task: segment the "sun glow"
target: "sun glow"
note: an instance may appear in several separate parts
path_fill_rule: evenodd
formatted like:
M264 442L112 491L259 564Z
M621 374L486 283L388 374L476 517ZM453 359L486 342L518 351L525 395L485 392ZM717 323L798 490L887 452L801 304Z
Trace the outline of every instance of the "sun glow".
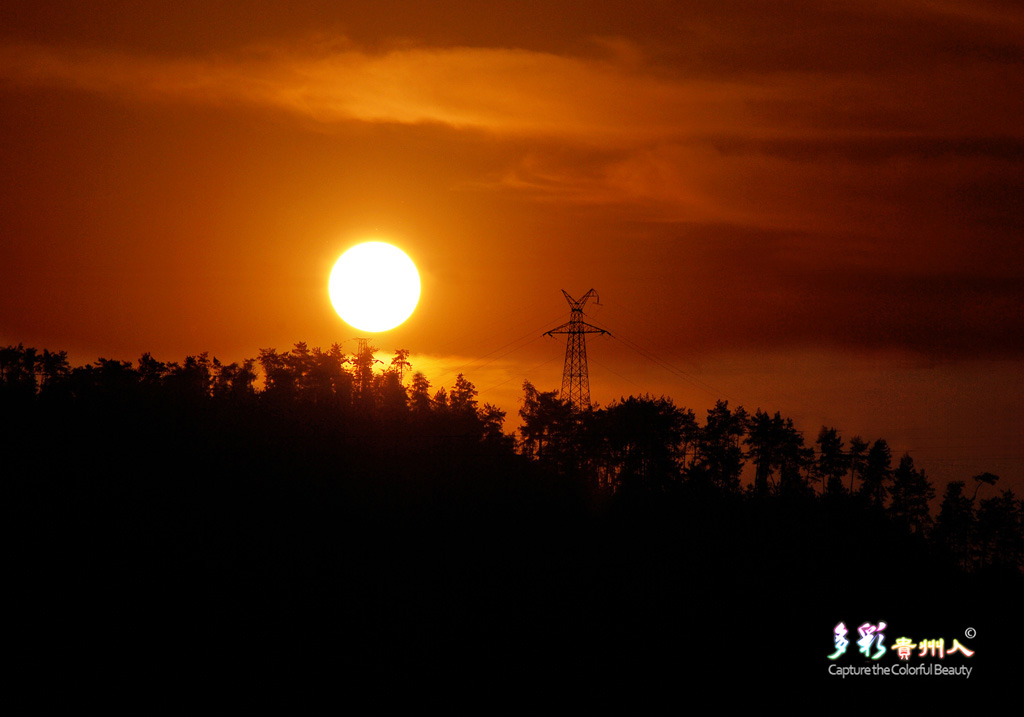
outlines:
M412 260L398 248L384 242L367 242L351 248L342 255L334 266L329 281L329 294L334 308L344 321L361 331L378 332L389 330L403 323L413 312L418 302L421 286L418 272Z

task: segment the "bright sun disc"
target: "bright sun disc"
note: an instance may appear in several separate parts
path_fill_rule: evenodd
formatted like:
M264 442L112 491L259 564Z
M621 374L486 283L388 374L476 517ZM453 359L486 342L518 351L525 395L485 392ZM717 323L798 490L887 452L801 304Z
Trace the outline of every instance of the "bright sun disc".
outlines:
M418 272L412 260L398 248L384 242L367 242L351 248L340 257L332 271L329 282L329 294L334 308L344 321L361 331L374 332L386 331L403 323L412 313L418 303L421 287Z

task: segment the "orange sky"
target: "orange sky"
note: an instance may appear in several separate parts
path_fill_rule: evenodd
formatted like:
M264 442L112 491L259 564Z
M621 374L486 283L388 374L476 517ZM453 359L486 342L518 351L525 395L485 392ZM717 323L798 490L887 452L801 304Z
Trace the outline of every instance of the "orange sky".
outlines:
M559 387L564 341L539 337L569 316L560 289L578 296L593 286L602 298L589 316L617 336L589 342L593 399L602 404L631 393L667 394L701 413L718 397L791 416L812 438L823 423L909 451L939 483L990 470L1024 493L1024 370L1024 70L1024 13L1011 2L888 2L827 6L819 2L561 3L312 3L102 2L77 5L7 2L0 6L0 343L68 350L77 365L103 357L135 359L145 350L166 361L207 350L227 362L300 341L323 346L357 335L335 316L325 289L332 262L351 244L366 237L390 240L409 252L424 276L420 308L405 326L373 339L386 353L403 346L437 386L450 384L459 368L513 418L523 377L543 389Z

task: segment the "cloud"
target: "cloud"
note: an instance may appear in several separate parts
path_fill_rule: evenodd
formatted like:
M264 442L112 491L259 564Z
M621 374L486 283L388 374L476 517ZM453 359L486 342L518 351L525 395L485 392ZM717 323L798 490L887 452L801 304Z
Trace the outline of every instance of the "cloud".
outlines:
M705 77L683 70L667 73L644 63L639 49L626 41L601 38L599 44L607 49L607 58L587 58L520 49L459 47L447 48L417 47L371 53L345 46L314 47L276 46L198 57L136 55L110 50L8 43L0 48L0 76L10 83L34 86L58 86L137 99L247 105L274 108L325 123L352 121L411 124L431 123L503 134L571 139L578 142L627 146L688 137L739 137L756 140L925 134L941 136L1019 136L1024 87L1014 64L974 61L965 66L919 65L883 79L860 72L808 70L752 73L749 68L730 77Z
M636 134L659 136L720 131L722 118L741 116L744 100L767 95L769 91L755 86L738 88L729 83L703 81L671 82L638 73L629 63L589 60L525 50L478 48L406 48L373 55L348 48L312 54L279 48L207 58L140 57L107 50L66 49L17 43L0 48L0 76L12 83L33 86L58 86L137 99L250 105L276 108L326 123L348 121L440 124L507 134L635 141Z
M1017 187L1023 141L1024 79L1015 63L971 52L955 65L948 56L949 6L910 4L916 23L925 23L938 38L930 45L908 31L907 46L915 51L896 71L877 72L854 56L845 71L821 58L798 69L753 63L714 75L689 72L687 62L669 68L647 57L644 48L624 38L602 37L592 40L598 55L585 57L535 50L476 47L400 47L371 53L341 41L270 45L200 56L139 55L116 50L17 43L0 44L0 80L10 85L60 87L142 101L236 105L275 110L324 125L351 123L431 124L517 141L517 155L474 186L513 191L532 200L630 208L655 221L718 223L832 233L838 224L847 231L882 237L896 229L913 235L944 234L946 244L961 242L973 221L1002 234L1020 224L1021 208L998 187ZM986 12L970 29L996 48L1004 41ZM864 39L865 17L846 18L847 34ZM747 16L732 41L757 24ZM724 29L714 23L703 27L713 38ZM853 42L843 33L837 42Z

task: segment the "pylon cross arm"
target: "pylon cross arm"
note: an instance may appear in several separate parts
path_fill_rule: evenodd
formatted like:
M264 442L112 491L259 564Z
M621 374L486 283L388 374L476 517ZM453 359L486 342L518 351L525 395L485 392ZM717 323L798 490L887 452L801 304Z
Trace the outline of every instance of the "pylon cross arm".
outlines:
M551 336L555 334L597 333L611 336L610 332L583 322L578 322L574 324L564 324L544 333L545 336Z

